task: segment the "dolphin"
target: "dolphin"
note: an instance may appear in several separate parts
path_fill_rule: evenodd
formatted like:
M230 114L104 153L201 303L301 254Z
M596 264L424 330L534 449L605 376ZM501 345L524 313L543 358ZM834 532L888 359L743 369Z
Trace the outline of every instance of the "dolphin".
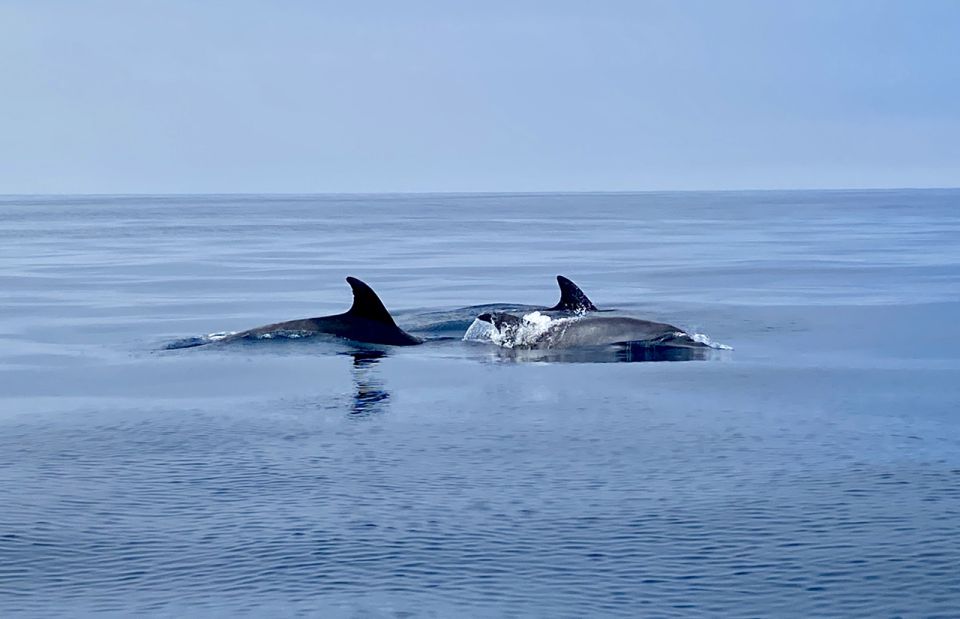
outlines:
M365 283L353 277L346 277L353 292L353 303L349 310L340 314L295 320L271 324L228 335L217 339L207 338L193 338L170 344L167 348L187 348L217 342L229 342L240 340L307 337L326 334L362 343L403 346L420 344L424 341L400 329L375 292Z
M645 345L693 348L703 348L708 347L673 325L621 316L583 316L539 322L526 316L522 318L503 312L480 314L477 320L491 324L497 333L497 340L507 347L518 349L564 349L640 343Z
M465 331L474 321L479 314L486 313L516 312L525 314L536 311L551 313L572 314L576 315L600 311L588 297L572 280L558 274L556 278L560 291L560 298L554 306L542 306L501 303L469 306L447 311L421 313L404 317L407 324L416 332Z

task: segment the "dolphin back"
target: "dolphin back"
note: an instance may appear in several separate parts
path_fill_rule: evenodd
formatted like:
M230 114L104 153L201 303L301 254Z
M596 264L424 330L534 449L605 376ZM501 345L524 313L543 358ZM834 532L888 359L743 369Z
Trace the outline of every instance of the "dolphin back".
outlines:
M353 277L346 277L353 292L353 302L349 310L341 314L293 320L271 324L215 338L209 336L179 340L166 346L167 349L191 348L216 342L227 343L242 340L300 338L321 334L328 334L363 343L381 344L401 346L420 344L422 340L407 333L399 328L376 293L365 283Z

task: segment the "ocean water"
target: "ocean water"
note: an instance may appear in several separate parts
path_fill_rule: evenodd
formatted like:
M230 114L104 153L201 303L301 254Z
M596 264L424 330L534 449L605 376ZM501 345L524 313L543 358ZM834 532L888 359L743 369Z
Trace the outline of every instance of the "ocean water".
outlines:
M101 616L227 616L419 617L486 616L960 617L960 190L763 192L524 195L3 197L0 201L0 609L2 617ZM733 348L696 361L624 363L517 355L490 344L444 339L409 348L376 348L322 340L269 341L164 351L176 339L343 311L350 303L347 274L371 283L402 327L437 312L483 303L554 304L557 273L573 278L597 305L680 326Z

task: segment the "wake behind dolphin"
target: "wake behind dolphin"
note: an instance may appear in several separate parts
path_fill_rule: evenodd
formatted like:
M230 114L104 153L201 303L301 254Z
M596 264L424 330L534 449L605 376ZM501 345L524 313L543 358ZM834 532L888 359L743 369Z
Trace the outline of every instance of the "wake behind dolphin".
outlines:
M226 343L239 340L251 340L281 338L298 338L326 334L357 342L401 346L420 344L424 341L400 329L375 292L365 283L353 277L346 277L353 292L353 303L349 310L340 314L295 320L271 324L237 333L227 334L218 334L204 338L192 338L171 343L165 348L170 349L189 348L219 342Z

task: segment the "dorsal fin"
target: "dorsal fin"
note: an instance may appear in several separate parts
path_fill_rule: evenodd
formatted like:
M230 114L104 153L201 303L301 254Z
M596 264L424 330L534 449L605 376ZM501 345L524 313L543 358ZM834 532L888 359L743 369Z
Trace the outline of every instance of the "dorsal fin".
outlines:
M365 283L358 279L348 276L346 280L352 289L354 298L353 303L347 314L357 317L380 322L396 327L395 322L375 292Z
M558 275L557 279L561 294L559 302L549 310L556 311L574 311L579 312L594 311L598 311L594 305L582 290L573 282L564 276Z

